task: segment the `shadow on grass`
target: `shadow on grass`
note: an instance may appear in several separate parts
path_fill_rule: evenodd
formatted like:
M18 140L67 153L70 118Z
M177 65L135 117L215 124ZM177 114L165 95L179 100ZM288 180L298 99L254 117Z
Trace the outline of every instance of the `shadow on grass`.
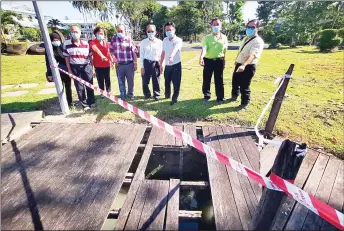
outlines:
M1 104L1 113L20 112L32 111L39 110L44 110L48 109L48 107L52 105L57 104L59 105L58 98L56 97L52 98L39 101L29 102L13 102L9 103Z

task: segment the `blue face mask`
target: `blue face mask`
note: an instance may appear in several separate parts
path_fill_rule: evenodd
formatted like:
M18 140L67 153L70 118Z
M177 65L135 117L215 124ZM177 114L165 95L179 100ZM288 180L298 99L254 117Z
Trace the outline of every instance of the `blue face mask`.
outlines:
M150 39L154 38L154 33L147 33L148 38Z
M166 31L166 35L168 38L172 38L174 36L174 32L170 31Z
M117 36L122 39L126 36L122 33L117 33Z
M98 40L104 40L104 35L101 35L97 34L96 36Z
M79 39L80 37L81 36L77 33L72 33L71 35L73 39Z
M58 47L62 44L61 43L60 41L53 41L52 44L53 46Z
M246 28L246 35L249 36L253 36L255 33L255 29L250 28Z
M220 30L220 26L213 26L212 29L213 34L214 33L218 33Z

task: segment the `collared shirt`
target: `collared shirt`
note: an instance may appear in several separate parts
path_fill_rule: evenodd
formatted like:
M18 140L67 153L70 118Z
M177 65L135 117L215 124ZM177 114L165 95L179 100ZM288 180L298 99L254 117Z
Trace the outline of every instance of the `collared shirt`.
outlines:
M176 36L172 39L170 39L166 37L163 41L163 51L165 51L165 65L170 66L178 63L181 62L181 50L183 43L182 39ZM168 60L174 48L175 48L178 50L173 58L173 63L171 64L168 63Z
M107 56L108 61L104 61L102 60L100 55L97 52L93 51L93 61L94 67L98 67L101 68L106 67L110 67L111 64L109 54L109 43L103 40L101 40L95 39L90 42L90 46L92 50L92 46L95 45L106 58Z
M227 36L221 33L219 39L218 39L212 34L207 35L203 40L203 46L206 50L205 58L207 58L211 59L224 57L228 46L228 43Z
M140 44L140 62L141 68L144 68L144 64L143 60L146 59L152 61L159 61L161 56L162 50L162 40L155 38L153 40L149 40L147 37L146 39L142 40Z
M116 36L114 36L111 41L110 46L110 52L115 56L119 63L126 63L132 61L133 61L133 55L134 51L136 54L137 50L135 46L130 38L126 38L122 39Z
M81 40L80 41L79 45L77 45L71 40L66 40L63 44L63 55L66 57L70 57L70 64L89 64L90 62L90 56L92 55L88 42Z
M264 46L264 42L260 36L257 36L247 44L246 45L240 53L240 51L245 42L249 40L248 36L244 38L241 45L239 49L239 52L236 59L236 62L239 63L243 64L249 56L249 55L253 54L256 56L255 57L250 64L257 64L263 51Z

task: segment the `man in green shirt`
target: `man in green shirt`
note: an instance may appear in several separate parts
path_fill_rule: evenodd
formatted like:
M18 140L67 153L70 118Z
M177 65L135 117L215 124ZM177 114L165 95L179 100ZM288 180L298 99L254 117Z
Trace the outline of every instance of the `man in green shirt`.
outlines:
M202 50L200 58L200 65L204 67L203 72L203 84L202 89L204 97L203 102L206 103L208 102L211 96L210 88L212 75L214 73L215 86L215 90L217 98L217 102L220 104L223 103L224 97L223 71L225 67L225 56L228 44L226 35L225 35L220 32L222 28L222 24L220 19L216 18L211 21L211 27L212 33L206 36L203 41Z

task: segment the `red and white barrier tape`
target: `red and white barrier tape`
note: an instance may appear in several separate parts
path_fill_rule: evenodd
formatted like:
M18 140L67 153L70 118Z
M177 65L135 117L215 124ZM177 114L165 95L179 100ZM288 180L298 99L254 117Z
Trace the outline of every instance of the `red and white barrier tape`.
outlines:
M52 67L57 69L90 88L100 93L109 99L142 118L150 122L156 126L200 151L205 154L230 167L236 171L267 188L280 191L281 190L312 211L341 230L344 230L344 214L323 202L287 181L275 175L271 175L270 179L245 166L240 163L217 151L213 148L192 137L188 134L176 128L130 104L95 86L57 67Z

